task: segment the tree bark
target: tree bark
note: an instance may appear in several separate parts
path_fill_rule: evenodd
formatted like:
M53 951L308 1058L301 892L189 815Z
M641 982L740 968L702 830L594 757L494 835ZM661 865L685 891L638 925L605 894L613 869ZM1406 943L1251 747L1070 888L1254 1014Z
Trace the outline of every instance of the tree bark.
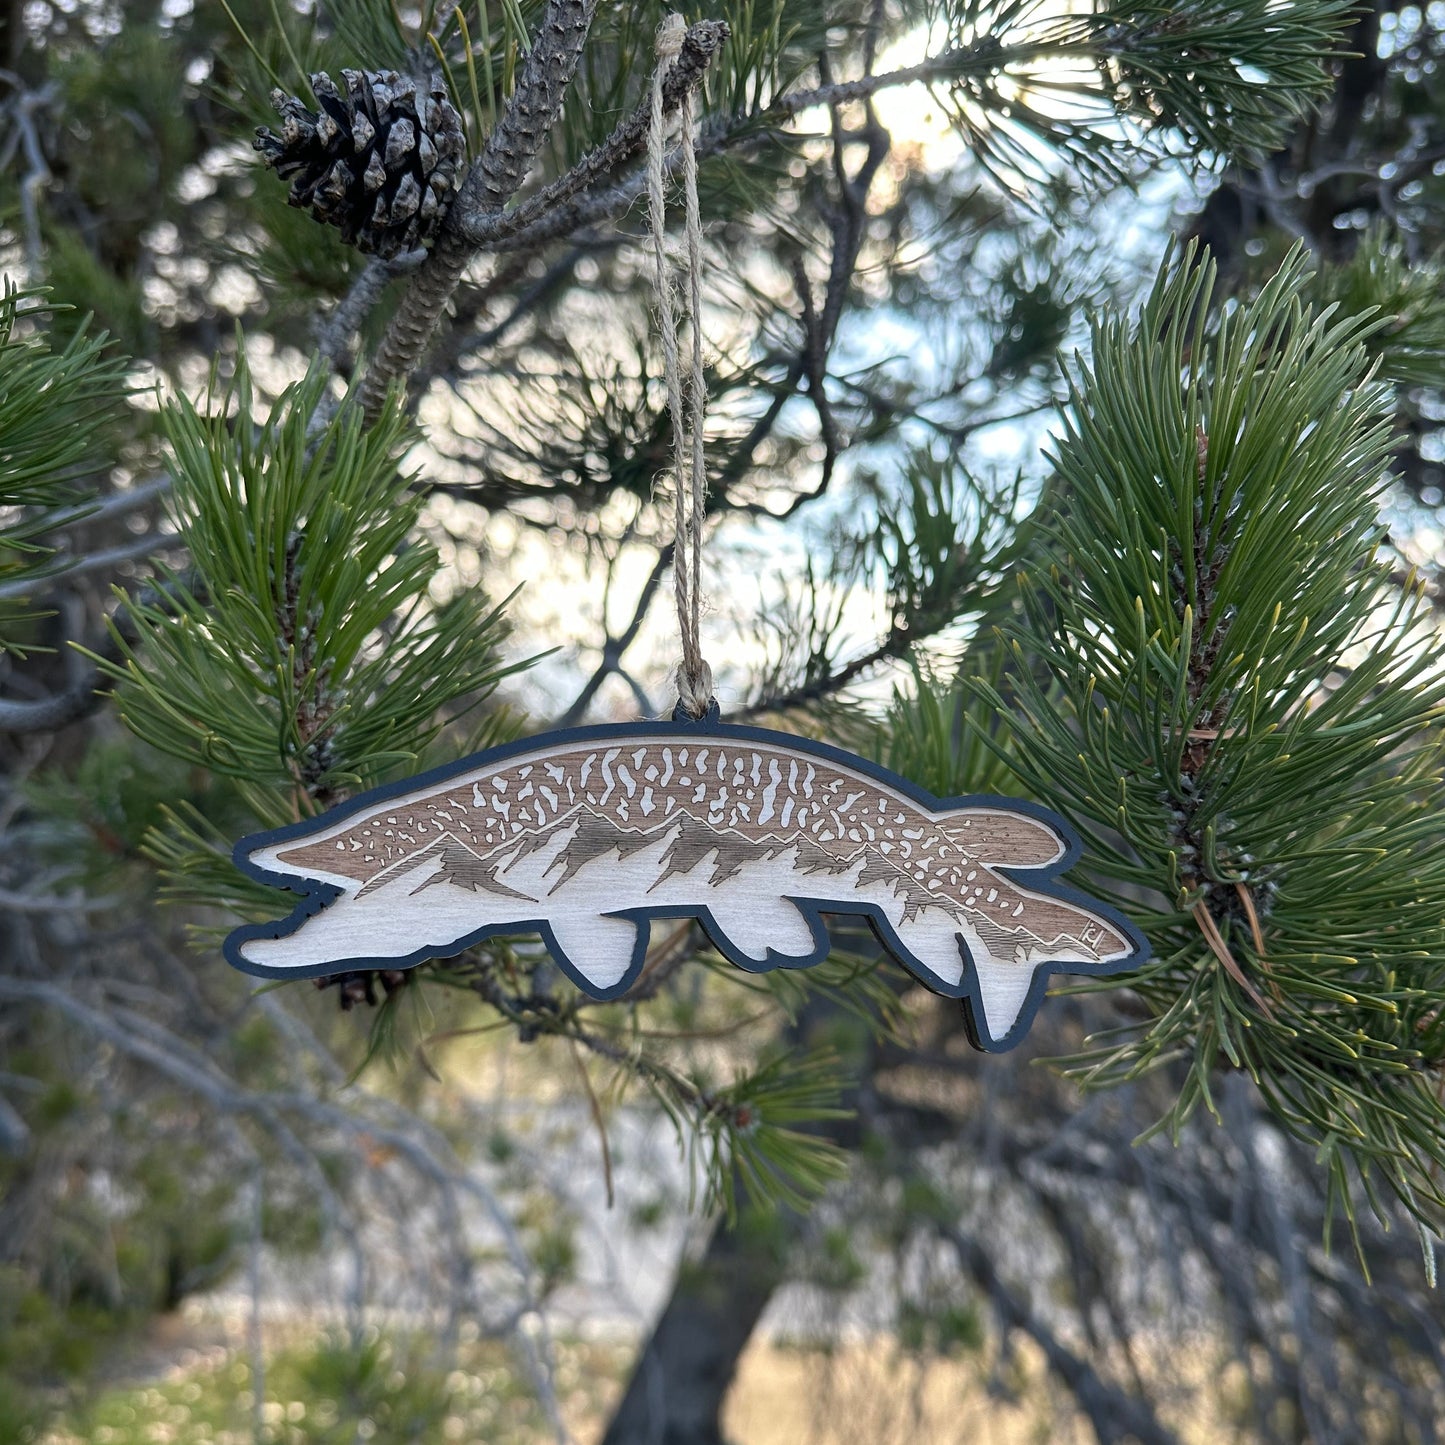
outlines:
M607 1429L601 1445L723 1445L720 1416L741 1355L775 1289L783 1281L785 1253L775 1232L770 1238L744 1215L735 1229L719 1223L700 1262L683 1267L673 1293L635 1367L625 1393ZM795 1217L779 1215L775 1227L785 1238L797 1228Z

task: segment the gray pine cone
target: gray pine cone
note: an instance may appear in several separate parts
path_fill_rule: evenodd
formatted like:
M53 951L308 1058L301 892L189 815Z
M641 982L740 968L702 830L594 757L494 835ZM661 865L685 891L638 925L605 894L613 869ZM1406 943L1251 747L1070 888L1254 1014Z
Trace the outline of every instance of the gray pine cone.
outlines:
M339 227L344 240L364 252L388 258L419 247L436 233L459 181L465 150L461 119L438 80L424 93L413 79L393 71L365 72L343 70L344 95L324 73L310 78L322 111L313 114L300 100L276 89L271 98L283 122L280 134L259 126L253 145L282 179L290 181L289 204L308 209L317 220Z

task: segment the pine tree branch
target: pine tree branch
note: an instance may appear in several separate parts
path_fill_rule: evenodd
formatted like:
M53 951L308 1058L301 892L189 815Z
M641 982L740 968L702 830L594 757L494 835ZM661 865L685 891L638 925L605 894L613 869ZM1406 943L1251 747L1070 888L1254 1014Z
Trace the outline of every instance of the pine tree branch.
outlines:
M595 7L595 0L550 0L512 99L489 138L473 174L469 175L449 216L450 228L465 236L469 223L501 211L524 181L534 159L554 125L585 44Z
M122 905L127 901L119 896L87 896L77 891L66 895L41 893L0 888L0 911L31 913L51 913L78 914L88 912L102 912Z
M1087 1358L1069 1349L1030 1303L1016 1295L1003 1281L989 1251L972 1236L951 1225L941 1222L936 1228L938 1236L953 1248L961 1265L968 1270L991 1301L1005 1330L1017 1329L1028 1335L1042 1351L1050 1366L1066 1384L1080 1409L1086 1414L1100 1440L1135 1439L1142 1445L1179 1445L1179 1438L1159 1420L1146 1400L1132 1398L1100 1375Z
M1007 53L996 38L986 36L971 45L954 47L915 65L891 71L866 75L853 80L836 82L824 78L824 83L811 89L794 92L774 100L757 119L768 124L791 118L813 107L835 108L871 98L884 90L915 83L923 83L975 73L992 74L1011 60L1037 58L1037 51Z
M39 280L44 274L44 250L40 217L40 200L53 178L46 160L37 121L59 96L59 83L51 81L36 89L29 89L18 74L0 69L0 80L13 88L14 96L0 113L0 117L8 117L18 144L24 152L28 168L19 188L24 237L24 253L26 269L33 280Z
M78 598L71 596L61 605L62 616L71 613L64 650L69 672L63 689L47 697L22 700L0 699L0 734L26 735L59 730L93 713L107 700L109 694L101 691L106 679L97 663L119 663L123 649L116 636L134 642L137 633L124 606L113 617L114 631L107 630L93 651L82 649L76 640L84 612ZM141 588L134 600L141 605L153 605L166 601L166 588L150 584ZM65 575L72 576L87 568L77 567Z
M454 383L463 376L457 369L468 357L497 345L517 323L570 281L577 262L585 252L578 246L549 266L543 275L514 295L515 287L525 278L529 261L518 252L496 266L485 282L456 297L453 322L413 374L411 388L413 395L421 395L432 381L442 378ZM479 330L472 330L495 298L506 298L511 303L503 316Z
M318 355L335 371L340 371L347 361L353 339L391 281L424 263L425 251L417 251L393 258L372 257L357 277L347 294L317 327L316 342Z
M484 247L519 232L576 195L640 151L645 143L651 114L650 102L644 102L602 143L556 181L509 212L465 214L459 221L464 234L477 246ZM665 77L663 85L664 114L675 113L683 98L700 84L707 69L731 32L726 22L708 20L691 25L684 37L681 50Z
M91 669L85 675L63 691L41 699L19 701L0 698L0 734L25 735L56 731L76 721L95 709L102 699L97 689L102 683L98 673Z
M766 696L732 714L730 720L745 721L766 715L783 713L814 704L836 695L862 675L881 663L901 656L914 639L902 636L891 636L879 646L834 671L782 693Z
M146 559L158 552L183 545L179 535L171 532L153 532L99 551L78 555L36 578L26 578L0 585L0 601L32 597L42 588L113 568L122 563Z
M431 337L447 303L476 249L463 232L480 217L501 211L520 186L557 117L587 37L597 0L550 0L512 98L452 206L437 243L405 295L362 382L358 398L368 425L379 415L392 385L410 376Z
M699 160L764 144L780 124L811 108L840 106L867 99L889 88L965 74L973 68L986 72L1000 64L998 42L985 39L972 46L954 48L915 66L816 87L782 96L758 113L707 124L698 139L696 153ZM531 250L628 211L646 188L646 176L640 172L610 188L579 195L574 187L520 227L501 229L484 243L489 251ZM666 162L669 173L675 168L679 156L673 151Z
M516 1278L519 1308L506 1316L498 1332L510 1335L546 1413L557 1423L558 1439L564 1439L545 1350L546 1332L536 1341L514 1327L525 1314L537 1318L536 1272L512 1217L482 1176L459 1161L447 1138L429 1122L389 1100L348 1084L345 1097L351 1108L295 1087L252 1089L224 1071L216 1061L173 1030L108 998L87 999L71 988L42 979L0 975L0 998L12 1006L28 1004L51 1010L201 1100L225 1118L251 1120L301 1168L331 1217L345 1220L348 1213L319 1166L315 1140L334 1133L357 1150L383 1144L436 1190L447 1258L453 1264L453 1310L476 1299L475 1275L460 1204L470 1198L495 1228Z
M126 490L119 490L93 502L85 502L51 512L46 519L48 531L53 532L76 523L90 524L123 516L169 494L172 485L169 475L163 475ZM0 597L7 595L24 595L19 593L9 594L0 588Z
M623 655L636 638L657 593L663 577L673 562L674 546L670 543L661 548L653 567L640 592L632 617L622 633L607 638L602 649L602 660L555 726L572 727L580 723L592 701L608 676L619 671Z

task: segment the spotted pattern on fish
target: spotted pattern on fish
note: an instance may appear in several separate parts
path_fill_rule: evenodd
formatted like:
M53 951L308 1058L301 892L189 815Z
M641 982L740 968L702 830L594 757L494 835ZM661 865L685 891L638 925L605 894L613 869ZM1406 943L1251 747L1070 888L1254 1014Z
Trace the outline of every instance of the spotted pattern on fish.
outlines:
M571 835L555 861L554 888L600 858L632 853L663 837L668 840L658 884L710 861L709 885L724 882L747 863L790 856L793 873L834 877L856 871L855 889L882 882L903 900L905 920L923 908L940 908L963 919L989 941L1025 935L1048 947L1067 939L1095 958L1117 955L1128 943L1086 912L1013 885L998 869L1042 867L1059 858L1064 846L1053 830L1024 814L981 806L934 813L871 778L837 764L761 744L708 739L694 743L642 738L550 750L545 758L519 758L476 770L418 796L369 809L342 831L276 851L276 862L301 874L331 874L361 883L357 898L428 861L441 860L418 887L450 885L522 897L497 876L565 831Z

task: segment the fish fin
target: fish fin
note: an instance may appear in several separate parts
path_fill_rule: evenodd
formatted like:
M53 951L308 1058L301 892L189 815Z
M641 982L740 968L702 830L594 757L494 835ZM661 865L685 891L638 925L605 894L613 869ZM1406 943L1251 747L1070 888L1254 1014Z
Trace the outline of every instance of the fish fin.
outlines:
M645 937L635 920L612 914L555 914L548 922L559 963L564 963L591 988L601 991L613 990L624 982L645 949Z
M1042 867L1057 862L1068 849L1067 839L1047 823L1028 814L1014 809L970 806L937 815L939 828L951 841L991 866L1010 868Z
M910 912L906 910L901 918L887 926L913 972L927 974L936 986L955 994L960 992L967 957L956 919L949 913L934 908L922 908Z
M988 1039L994 1043L1004 1040L1015 1027L1028 999L1036 970L1030 965L1000 962L980 953L972 959L978 990L978 998Z
M765 896L725 901L709 900L708 910L719 937L716 941L739 958L758 965L766 965L770 959L807 960L815 958L825 946L826 938L791 899L780 896Z
M294 968L299 971L315 962L297 949L290 936L277 937L247 936L235 944L235 952L248 963L270 969Z

